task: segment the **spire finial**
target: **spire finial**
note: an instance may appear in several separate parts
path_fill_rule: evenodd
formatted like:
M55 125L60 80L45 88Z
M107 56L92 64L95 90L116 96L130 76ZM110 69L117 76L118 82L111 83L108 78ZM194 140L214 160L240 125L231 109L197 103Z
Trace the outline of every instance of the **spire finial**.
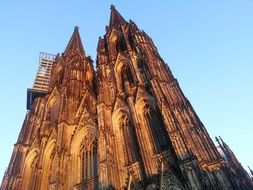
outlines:
M110 22L109 26L110 28L124 25L126 22L125 20L116 9L114 5L111 5L111 11Z
M222 138L221 137L220 135L219 138L222 143L223 145L224 143L224 142Z
M77 30L78 32L79 28L78 25L77 27L76 25L74 29L76 31Z
M111 10L114 9L115 9L115 5L112 4L110 8Z

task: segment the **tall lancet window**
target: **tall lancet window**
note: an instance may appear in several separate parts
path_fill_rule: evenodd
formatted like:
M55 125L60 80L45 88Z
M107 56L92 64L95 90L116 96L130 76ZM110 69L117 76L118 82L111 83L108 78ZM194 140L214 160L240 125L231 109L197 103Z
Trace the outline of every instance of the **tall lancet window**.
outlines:
M126 51L127 49L127 47L123 39L119 38L121 39L117 40L116 45L116 50L119 52Z
M81 150L80 153L81 178L83 182L86 182L91 179L96 177L97 175L97 142L94 136L90 136L87 138L85 138L82 144Z
M143 77L145 83L147 83L151 77L149 70L145 61L141 60L138 62L138 67Z
M130 125L129 119L127 115L128 114L122 114L119 120L119 133L120 133L118 137L121 141L123 151L124 155L124 163L123 163L125 166L130 164L136 161L136 155L135 155L137 152L135 145L136 147L136 141L135 136L132 125Z
M158 152L164 151L164 150L168 149L169 142L169 138L168 137L167 132L164 127L161 116L155 111L153 107L148 104L147 103L144 107L144 116L147 124L152 134L152 138L154 143L155 143L155 147L156 147Z
M51 168L50 166L49 181L49 187L48 189L52 190L56 189L57 174L58 170L57 168L58 166L58 155L57 155L55 150L54 150L51 155L50 158L51 160L52 158Z
M130 69L128 64L124 64L121 69L121 77L123 90L125 90L129 87L133 86L134 83L133 76Z
M35 184L36 167L37 157L33 160L33 161L30 166L30 171L31 171L28 181L29 179L29 182L27 188L28 189L33 189Z
M36 174L36 166L38 158L38 152L36 151L31 151L28 155L26 161L24 169L23 177L22 181L22 185L21 189L34 189Z

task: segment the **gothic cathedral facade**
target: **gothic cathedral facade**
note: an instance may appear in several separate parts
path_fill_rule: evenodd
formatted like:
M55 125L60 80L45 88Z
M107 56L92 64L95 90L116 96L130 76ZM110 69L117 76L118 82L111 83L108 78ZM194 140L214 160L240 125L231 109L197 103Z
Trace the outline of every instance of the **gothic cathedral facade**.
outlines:
M96 69L94 69L91 58L85 55L77 26L63 54L55 56L47 92L41 94L34 98L31 107L28 111L1 186L1 190L70 190L113 189L117 190L126 189L149 189L196 190L208 189L213 190L252 189L252 183L246 172L230 165L226 164L226 160L221 156L190 103L183 93L177 81L168 67L160 56L151 38L132 21L127 22L112 5L109 25L103 38L99 38L97 49Z

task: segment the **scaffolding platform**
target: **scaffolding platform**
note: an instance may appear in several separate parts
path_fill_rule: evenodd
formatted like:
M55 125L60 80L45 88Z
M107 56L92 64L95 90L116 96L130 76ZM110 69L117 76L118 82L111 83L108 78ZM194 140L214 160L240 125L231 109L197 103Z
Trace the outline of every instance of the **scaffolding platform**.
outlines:
M42 52L40 53L39 62L39 66L34 83L33 88L28 88L27 91L27 109L30 110L34 101L37 97L39 97L43 96L47 94L49 90L49 86L51 77L51 73L53 65L55 59L55 55L50 54Z

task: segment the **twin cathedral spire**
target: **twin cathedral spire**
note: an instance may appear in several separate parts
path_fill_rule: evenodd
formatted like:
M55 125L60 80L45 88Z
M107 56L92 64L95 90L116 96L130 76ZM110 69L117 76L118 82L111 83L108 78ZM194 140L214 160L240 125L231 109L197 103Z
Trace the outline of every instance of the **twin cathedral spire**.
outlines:
M240 164L227 164L237 159L225 160L216 148L207 131L188 100L183 93L178 82L174 77L168 66L160 56L151 38L132 21L127 22L112 5L109 25L104 36L99 38L97 49L96 70L90 57L86 56L79 32L76 26L64 53L55 57L52 67L51 76L47 91L36 95L37 91L31 93L30 105L10 162L1 186L1 190L19 190L36 189L41 190L50 189L54 190L73 189L77 190L92 189L176 189L180 190L205 189L215 190L234 189L251 189L252 183Z

